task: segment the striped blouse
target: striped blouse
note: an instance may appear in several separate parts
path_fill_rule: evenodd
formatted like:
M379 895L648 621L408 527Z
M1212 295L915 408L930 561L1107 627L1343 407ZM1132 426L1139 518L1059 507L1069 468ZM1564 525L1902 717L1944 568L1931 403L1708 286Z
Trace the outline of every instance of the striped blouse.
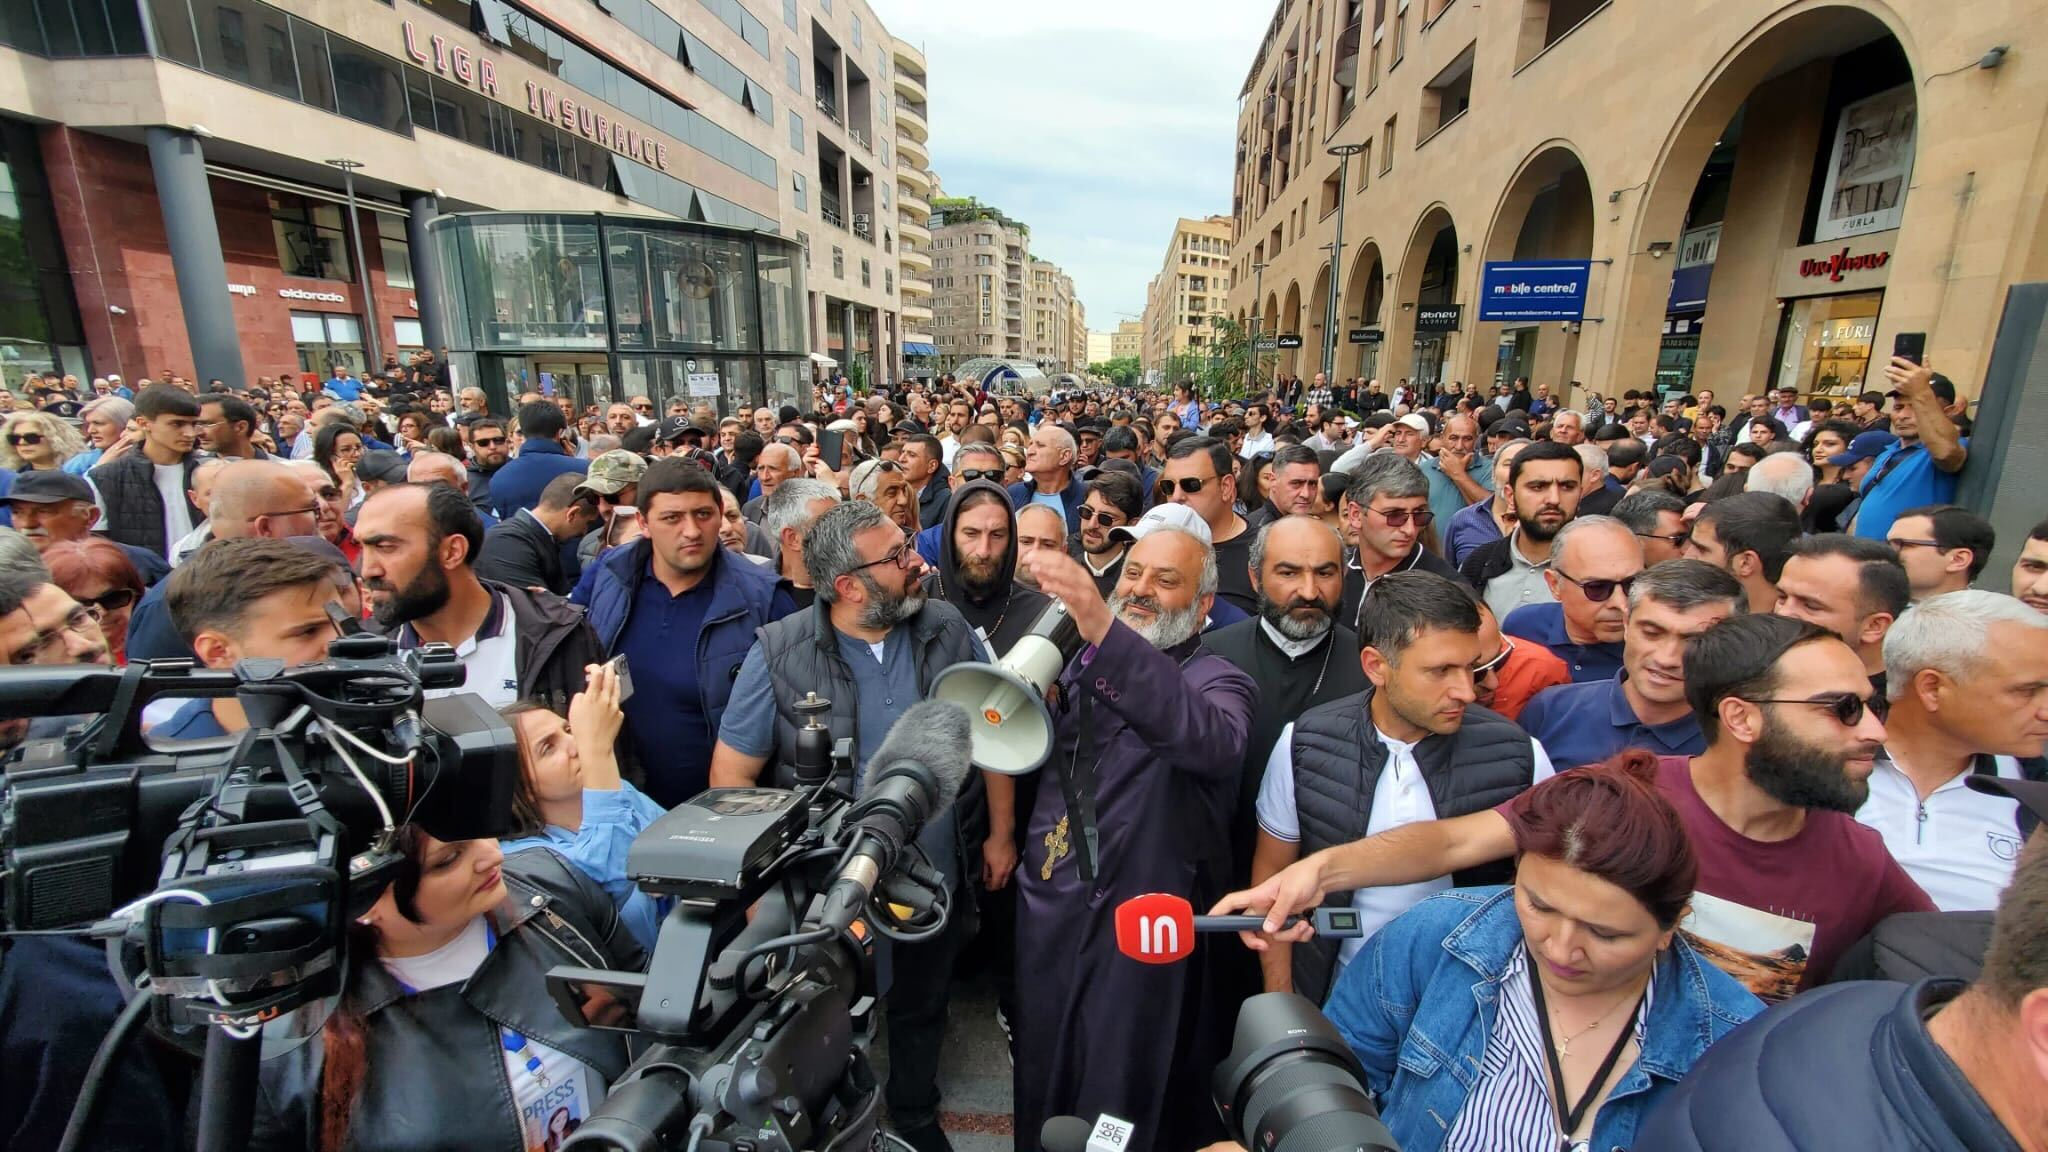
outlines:
M1534 978L1526 945L1516 949L1501 980L1499 1011L1485 1048L1479 1078L1451 1127L1444 1152L1559 1152L1558 1116L1552 1101L1548 1061L1529 981ZM1635 1043L1640 1051L1654 992L1654 979L1647 988L1634 1023ZM1579 1152L1585 1144L1574 1141L1571 1152ZM1618 1083L1622 1068L1611 1078Z

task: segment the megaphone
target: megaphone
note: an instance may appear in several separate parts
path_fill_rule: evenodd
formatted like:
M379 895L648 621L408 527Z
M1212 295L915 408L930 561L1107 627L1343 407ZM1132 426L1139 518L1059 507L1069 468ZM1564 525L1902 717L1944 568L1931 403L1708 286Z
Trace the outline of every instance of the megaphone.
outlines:
M998 663L964 662L943 669L931 684L930 698L951 702L965 709L971 721L972 761L976 768L1007 775L1024 775L1039 769L1052 751L1055 723L1045 704L1046 693L1081 646L1080 635L1064 604L1055 599L1043 610L1023 637L1016 641Z

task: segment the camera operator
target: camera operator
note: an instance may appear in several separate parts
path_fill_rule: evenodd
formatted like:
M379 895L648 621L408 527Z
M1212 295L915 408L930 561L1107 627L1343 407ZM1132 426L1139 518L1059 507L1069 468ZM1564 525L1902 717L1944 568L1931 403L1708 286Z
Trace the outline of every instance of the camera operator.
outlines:
M711 787L748 787L760 780L765 766L796 748L796 731L805 722L794 707L809 692L831 701L827 722L835 739L853 738L856 778L900 714L926 697L933 677L955 663L987 659L985 649L957 608L928 599L918 583L924 567L908 534L875 503L856 499L825 510L803 535L803 559L815 590L815 606L761 626L732 686L710 765ZM954 957L971 927L959 901L946 929L937 939L890 949L895 984L887 993L889 1110L901 1136L922 1152L950 1147L939 1126L937 1078ZM982 872L982 826L985 791L970 784L952 812L933 816L918 841L953 885ZM1006 828L1009 811L988 814Z
M503 855L494 839L442 842L408 824L398 838L407 863L366 914L350 926L348 983L319 1037L264 1065L251 1147L392 1152L450 1148L516 1150L553 1147L587 1117L630 1062L627 1043L620 1033L573 1026L550 998L544 973L559 964L639 971L646 958L607 895L588 877L545 848Z

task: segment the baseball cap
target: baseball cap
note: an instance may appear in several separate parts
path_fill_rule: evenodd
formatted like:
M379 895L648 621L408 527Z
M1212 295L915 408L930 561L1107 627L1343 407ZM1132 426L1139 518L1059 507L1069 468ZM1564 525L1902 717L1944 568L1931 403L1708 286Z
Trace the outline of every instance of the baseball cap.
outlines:
M1155 506L1134 523L1109 529L1110 538L1136 542L1152 531L1163 528L1176 529L1194 536L1206 544L1212 544L1212 535L1208 525L1193 509L1185 505L1169 503Z
M696 430L685 417L669 416L663 418L658 422L654 439L659 442L672 444L680 441L686 432Z
M1956 399L1956 391L1952 380L1939 373L1934 373L1931 378L1930 389L1944 405L1953 404ZM1892 389L1885 394L1889 398L1896 398L1902 395L1898 389Z
M394 451L382 450L372 450L364 454L358 468L358 476L365 481L385 483L405 483L407 478L408 464L406 458Z
M907 418L898 422L892 429L892 434L906 437L924 434L926 430L924 426L913 420Z
M1874 459L1898 443L1897 436L1882 430L1873 430L1860 433L1854 437L1845 451L1829 457L1826 464L1836 467L1847 467L1863 460Z
M2006 778L1972 773L1965 778L1966 786L1981 793L2008 797L2018 802L2022 811L2018 823L2022 835L2031 835L2032 829L2048 818L2048 781Z
M1411 412L1398 418L1396 422L1422 433L1427 436L1433 431L1427 418L1417 413Z
M44 504L72 500L91 502L95 499L93 489L83 477L59 471L32 470L19 473L10 490L0 500Z
M593 493L606 496L615 495L625 487L639 482L647 470L647 462L634 453L619 449L602 453L590 462L585 480L577 485L575 491Z

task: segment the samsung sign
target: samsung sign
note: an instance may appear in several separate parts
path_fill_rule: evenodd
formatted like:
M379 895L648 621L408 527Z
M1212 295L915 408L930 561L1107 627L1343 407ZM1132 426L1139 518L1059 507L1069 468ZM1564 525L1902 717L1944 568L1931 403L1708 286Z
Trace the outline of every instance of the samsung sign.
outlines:
M1489 262L1483 267L1479 301L1479 320L1491 322L1537 321L1573 321L1583 319L1590 261Z

